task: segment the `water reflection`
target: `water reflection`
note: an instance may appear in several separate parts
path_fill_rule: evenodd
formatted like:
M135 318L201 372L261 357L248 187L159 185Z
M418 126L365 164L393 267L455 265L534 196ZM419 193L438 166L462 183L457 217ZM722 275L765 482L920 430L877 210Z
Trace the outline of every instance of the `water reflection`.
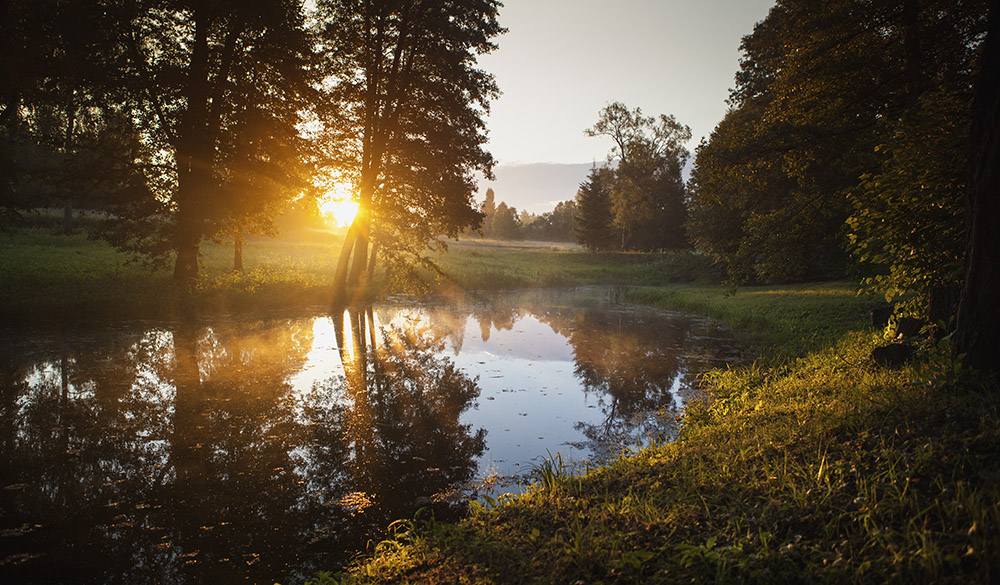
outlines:
M632 310L598 295L577 299L535 293L448 306L392 303L372 309L290 318L124 326L62 332L3 332L0 342L0 583L299 582L316 570L334 568L375 538L388 523L430 506L440 519L455 512L452 495L489 473L518 474L548 450L579 459L599 459L668 434L697 373L734 356L734 346L706 321Z
M209 327L184 324L137 333L127 331L5 344L0 481L4 490L0 567L3 582L145 583L150 582L290 582L316 569L336 566L393 519L411 516L418 506L437 506L439 515L448 514L447 501L434 496L473 475L485 435L458 420L479 393L475 382L434 351L437 342L425 329L392 327L377 332L354 312L337 331L342 361L325 381L306 389L293 387L288 381L302 366L313 342L308 320L214 324Z

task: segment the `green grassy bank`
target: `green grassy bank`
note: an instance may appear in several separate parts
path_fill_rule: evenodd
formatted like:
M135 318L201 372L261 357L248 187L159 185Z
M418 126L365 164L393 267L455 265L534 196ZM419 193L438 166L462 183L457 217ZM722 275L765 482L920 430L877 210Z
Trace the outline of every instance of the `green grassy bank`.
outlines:
M688 407L681 438L577 477L566 474L555 457L536 470L539 483L523 496L471 505L468 517L456 524L442 524L425 517L397 524L394 538L380 543L345 574L320 574L319 583L763 583L996 583L1000 573L1000 387L963 379L941 351L929 347L915 364L895 371L874 368L867 355L882 335L865 327L843 285L743 289L733 297L720 287L672 287L640 292L644 301L714 315L748 328L749 335L765 345L762 360L750 366L714 373L704 380L714 396L712 403Z
M136 257L119 252L105 242L87 237L96 220L91 216L79 217L74 235L60 235L61 215L50 213L28 215L29 225L0 233L0 320L5 323L33 324L118 319L177 319L194 315L265 311L328 304L333 298L332 282L343 235L337 232L300 232L278 238L252 238L244 244L244 273L232 272L233 250L231 244L207 241L201 247L201 279L192 289L179 286L171 280L171 266L150 267ZM421 276L432 291L490 290L613 283L622 284L663 284L667 282L707 282L719 279L707 258L693 254L590 254L573 246L472 240L452 243L448 252L431 257L443 268L444 276L426 270ZM376 272L375 295L393 292L382 270Z
M232 273L233 248L225 243L205 242L201 248L201 281L191 289L179 286L172 281L172 265L151 266L138 257L117 251L104 241L88 238L88 231L94 227L95 219L91 216L78 217L74 234L60 235L61 218L48 214L28 214L28 226L0 232L0 319L7 323L37 324L42 323L144 318L155 319L175 319L196 314L267 310L299 305L328 303L332 295L332 275L341 239L329 234L311 239L251 239L245 246L245 273Z

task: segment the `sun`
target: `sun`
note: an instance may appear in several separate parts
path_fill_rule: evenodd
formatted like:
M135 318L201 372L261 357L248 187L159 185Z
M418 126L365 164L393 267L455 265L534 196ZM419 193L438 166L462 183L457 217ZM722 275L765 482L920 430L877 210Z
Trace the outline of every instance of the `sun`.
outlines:
M319 210L324 217L336 227L346 227L350 225L358 211L358 203L351 200L348 187L343 189L336 189L329 192L318 201Z

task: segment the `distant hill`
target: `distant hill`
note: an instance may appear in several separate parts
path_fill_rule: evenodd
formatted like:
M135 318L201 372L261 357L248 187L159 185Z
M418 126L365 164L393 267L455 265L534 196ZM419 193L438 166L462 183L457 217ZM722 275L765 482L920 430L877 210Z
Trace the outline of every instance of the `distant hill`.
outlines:
M537 214L551 211L558 202L575 198L580 183L584 181L594 163L566 164L543 163L498 165L494 170L497 179L491 183L480 179L477 200L483 201L487 188L493 188L497 203L502 201L515 208ZM605 161L598 161L599 166Z

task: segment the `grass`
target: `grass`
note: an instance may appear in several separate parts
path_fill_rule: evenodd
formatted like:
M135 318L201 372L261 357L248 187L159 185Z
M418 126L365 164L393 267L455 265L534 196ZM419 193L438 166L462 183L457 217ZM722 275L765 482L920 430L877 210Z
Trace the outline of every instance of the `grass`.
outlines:
M913 583L996 583L1000 575L1000 389L996 384L963 376L943 345L921 348L921 359L900 370L878 369L869 361L868 352L883 339L852 316L863 303L839 284L747 289L730 296L720 287L673 287L637 293L645 300L726 317L751 328L756 339L774 341L760 362L713 373L704 378L714 400L689 406L680 438L578 476L566 474L552 454L537 470L538 483L524 495L470 506L469 516L455 524L416 521L400 524L394 537L379 544L342 574L320 574L315 582L350 584L387 583L686 583L690 582Z
M89 221L78 222L79 228L73 235L58 234L62 219L51 216L29 215L30 224L22 229L0 232L0 317L7 323L30 323L146 318L173 319L199 314L265 311L298 306L328 304L332 296L332 278L341 240L330 235L312 240L292 240L251 239L244 245L245 273L232 272L233 247L224 243L206 242L201 247L201 280L192 290L176 285L169 266L151 267L137 257L119 252L103 241L88 239Z
M661 285L670 283L719 282L721 276L706 256L687 252L653 254L605 252L596 254L568 245L489 241L472 239L450 244L448 252L437 258L441 266L456 285L465 290L500 290L530 287L559 287L595 284L649 285Z
M201 279L193 291L173 283L169 266L152 269L136 257L121 253L102 241L87 238L95 220L87 215L77 220L77 234L61 235L62 215L52 213L28 215L29 225L14 231L0 231L0 317L7 323L28 323L147 318L173 319L202 314L266 311L327 304L332 300L334 271L342 242L341 234L315 233L290 237L249 239L244 246L245 272L232 272L232 247L226 243L204 242L201 247ZM568 245L469 241L452 243L449 252L433 257L447 275L442 280L426 271L424 277L440 290L489 290L613 283L626 284L709 281L718 277L706 258L690 253L664 254L590 254ZM387 293L385 273L376 271L376 290Z
M630 291L627 298L631 301L714 317L730 325L749 343L756 345L773 356L790 357L820 349L849 331L864 329L869 319L868 312L872 307L881 304L875 298L858 294L856 285L845 282L825 282L793 285L744 287L736 290L716 285L689 285L641 288Z

